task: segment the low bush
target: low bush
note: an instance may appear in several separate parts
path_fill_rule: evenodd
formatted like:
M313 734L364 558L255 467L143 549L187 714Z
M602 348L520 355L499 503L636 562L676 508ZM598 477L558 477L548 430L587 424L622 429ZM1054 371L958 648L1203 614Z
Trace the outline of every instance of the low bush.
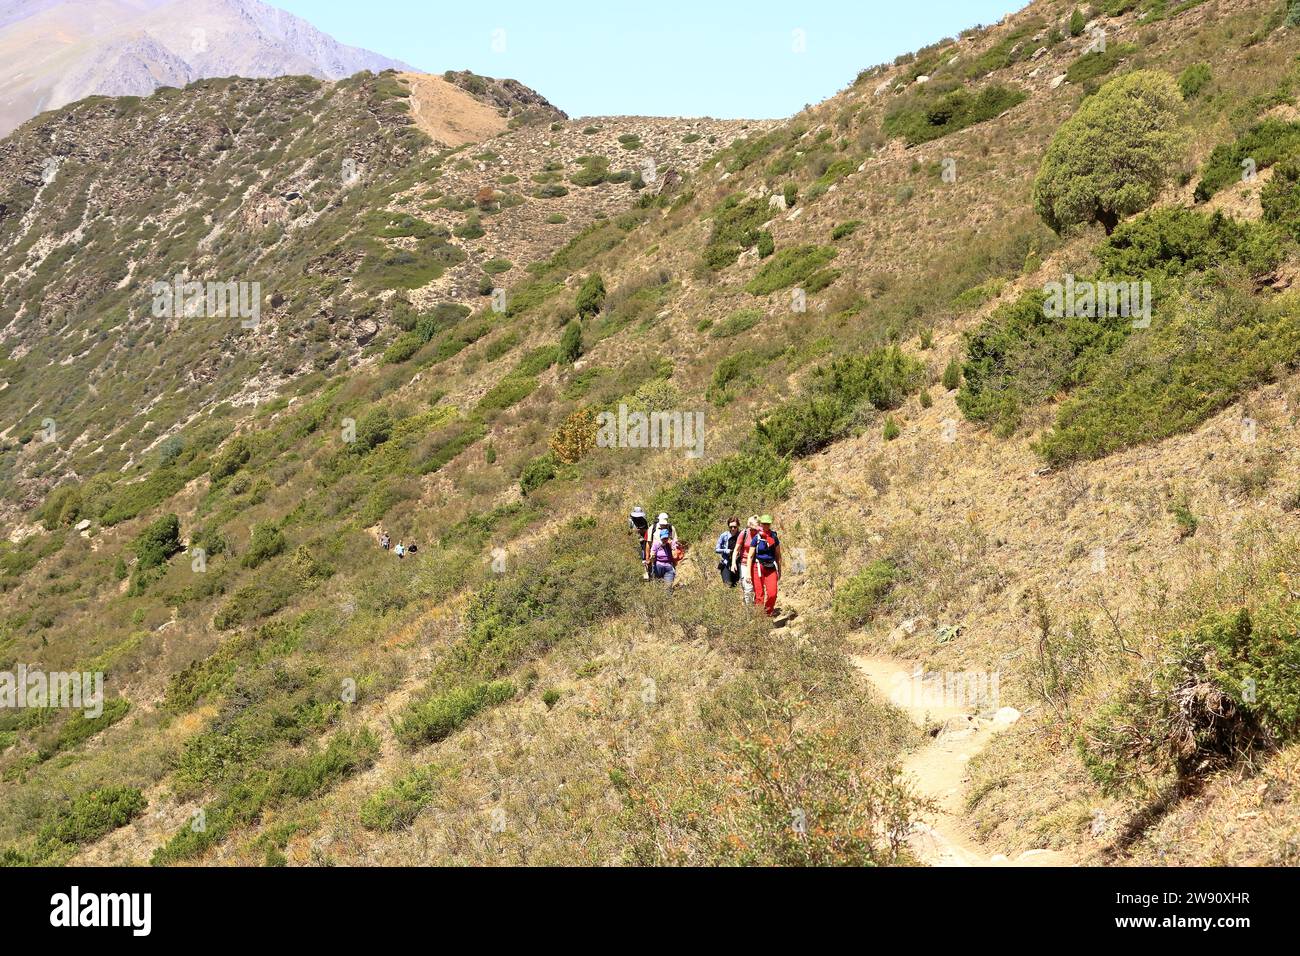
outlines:
M508 681L496 681L454 688L408 706L394 725L395 735L408 747L422 746L442 740L458 729L482 711L511 699L516 695L515 685Z
M883 129L887 136L903 138L910 147L922 144L994 118L1022 103L1028 98L1028 94L1021 90L999 84L990 84L976 92L961 88L933 98L923 94L915 95L887 111L883 124Z
M1300 729L1300 603L1271 603L1253 612L1246 609L1210 615L1189 631L1173 639L1169 657L1150 674L1132 677L1113 700L1102 707L1086 724L1078 742L1084 764L1107 793L1156 794L1171 785L1183 785L1262 751L1293 742Z
M1213 150L1202 168L1201 177L1194 193L1198 202L1205 202L1226 186L1241 181L1245 171L1244 164L1251 162L1256 170L1264 169L1293 156L1300 148L1300 122L1290 122L1269 118L1252 127L1231 143L1220 144Z
M434 797L445 771L435 765L417 768L401 776L392 784L377 791L362 806L359 814L362 825L371 830L389 832L405 829L412 824L420 812Z
M882 559L873 562L855 574L845 579L834 591L832 607L834 615L851 628L861 627L873 617L900 579L900 571L892 561Z
M828 282L819 285L818 278L824 279L829 273L819 271L838 255L835 249L814 245L804 245L781 250L745 285L746 291L755 296L768 295L776 291L800 285L809 293L820 291Z

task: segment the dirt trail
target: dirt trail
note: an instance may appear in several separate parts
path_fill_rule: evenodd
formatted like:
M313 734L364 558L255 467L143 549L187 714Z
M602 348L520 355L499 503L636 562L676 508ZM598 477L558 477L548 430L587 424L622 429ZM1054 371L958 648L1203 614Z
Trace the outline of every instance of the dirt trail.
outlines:
M995 734L1013 723L1020 715L1009 707L1001 709L990 719L919 692L920 684L909 664L895 659L852 656L851 661L884 696L903 709L916 724L927 728L939 723L943 728L927 743L905 757L901 767L918 792L936 803L934 819L916 825L908 843L919 859L931 866L1065 866L1072 862L1060 853L1047 850L1028 850L1012 860L1002 854L992 854L967 834L963 819L962 794L969 760L981 751Z

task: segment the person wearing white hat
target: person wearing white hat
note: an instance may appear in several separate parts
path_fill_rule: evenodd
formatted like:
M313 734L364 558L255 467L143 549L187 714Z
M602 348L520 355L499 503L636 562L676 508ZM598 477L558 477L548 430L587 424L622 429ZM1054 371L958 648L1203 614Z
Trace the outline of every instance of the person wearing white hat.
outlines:
M657 539L660 531L669 530L670 540L675 547L678 542L678 537L675 529L671 523L667 513L660 513L652 532L652 538Z
M650 526L645 512L642 507L638 506L631 511L628 524L628 532L636 539L638 558L644 568L644 579L649 581L650 575L649 555L650 535Z

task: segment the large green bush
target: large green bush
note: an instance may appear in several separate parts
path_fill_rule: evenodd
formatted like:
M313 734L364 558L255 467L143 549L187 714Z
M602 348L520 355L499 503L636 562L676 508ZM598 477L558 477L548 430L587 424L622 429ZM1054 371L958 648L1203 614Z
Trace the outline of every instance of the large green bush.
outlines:
M773 508L790 493L789 461L766 450L731 455L705 467L659 492L651 501L650 512L669 512L682 540L695 540L733 514L750 514Z
M180 539L180 525L178 517L172 513L158 519L145 528L135 540L133 548L137 558L139 570L146 571L162 566L173 556L184 549Z
M1187 289L1178 305L1141 334L1131 334L1123 346L1095 363L1084 386L1059 408L1055 425L1038 443L1038 451L1052 464L1101 457L1115 450L1168 437L1197 426L1247 390L1273 377L1279 369L1295 366L1300 355L1300 328L1294 320L1296 301L1293 295L1274 301L1258 299L1248 285L1211 274Z
M1064 123L1051 142L1034 183L1035 209L1048 226L1060 234L1074 225L1098 222L1110 233L1121 220L1150 206L1171 176L1182 149L1182 137L1178 128L1182 99L1175 81L1166 74L1154 71L1138 71L1111 81L1081 105L1076 114Z

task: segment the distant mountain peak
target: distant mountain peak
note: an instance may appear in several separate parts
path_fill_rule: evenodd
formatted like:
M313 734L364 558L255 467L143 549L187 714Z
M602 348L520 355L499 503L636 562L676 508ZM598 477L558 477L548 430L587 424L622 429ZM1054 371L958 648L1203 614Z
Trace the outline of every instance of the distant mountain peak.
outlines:
M409 69L405 64L369 51L340 43L296 15L256 0L0 0L0 135L5 135L36 114L91 95L146 95L160 86L182 86L199 79L236 75L256 78L303 74L333 81L364 70Z

